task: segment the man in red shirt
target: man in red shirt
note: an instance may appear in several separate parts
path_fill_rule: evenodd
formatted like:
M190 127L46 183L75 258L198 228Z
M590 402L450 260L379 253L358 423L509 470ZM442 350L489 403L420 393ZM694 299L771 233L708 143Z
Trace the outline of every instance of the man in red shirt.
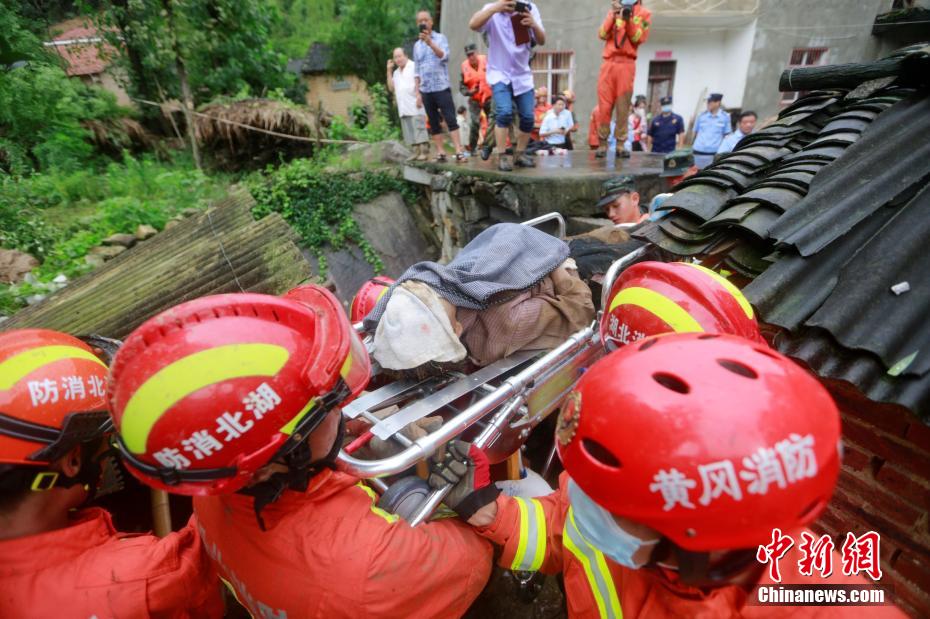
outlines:
M794 606L787 608L763 605L771 589L787 584L871 586L861 575L844 575L839 555L824 547L835 569L813 569L806 537L817 540L806 527L826 508L836 483L840 462L840 418L836 407L826 390L801 367L763 345L730 335L711 335L699 331L635 340L598 361L583 375L560 412L556 432L557 448L565 468L557 492L534 500L499 495L492 503L479 483L483 461L473 450L455 444L430 481L436 488L459 479L445 502L458 511L462 504L469 522L503 549L499 564L514 570L563 573L569 617L769 617L786 615L808 617L863 616L863 609L852 606ZM870 606L868 616L904 617L894 606ZM615 299L635 309L648 298L633 287L634 294ZM794 535L794 552L775 544L781 531ZM871 561L879 561L877 547Z
M88 345L70 335L46 330L18 330L0 334L0 617L222 617L223 607L217 576L192 525L161 539L148 535L127 535L115 531L109 513L97 507L83 507L99 482L105 435L111 427L105 399L107 367Z
M630 153L622 146L627 136L627 121L630 109L635 75L635 65L639 46L647 40L651 22L651 14L638 0L634 3L630 0L612 0L612 7L598 33L599 38L605 41L601 68L598 80L598 127L599 147L595 155L599 158L606 156L611 116L616 110L617 156L629 157Z
M478 143L482 111L488 118L491 113L491 89L487 82L487 56L477 53L477 47L473 42L465 46L466 60L461 63L462 74L460 84L460 93L468 98L470 120L471 119L468 146L469 153L475 153Z
M219 295L190 301L157 315L130 334L114 360L110 396L121 452L131 473L150 486L193 496L199 533L222 578L254 617L446 617L462 615L484 587L491 569L491 545L463 523L448 518L413 527L377 506L375 492L359 479L332 469L342 443L344 424L340 409L365 388L371 371L367 353L338 300L325 288L309 285L295 289L282 298L256 294Z

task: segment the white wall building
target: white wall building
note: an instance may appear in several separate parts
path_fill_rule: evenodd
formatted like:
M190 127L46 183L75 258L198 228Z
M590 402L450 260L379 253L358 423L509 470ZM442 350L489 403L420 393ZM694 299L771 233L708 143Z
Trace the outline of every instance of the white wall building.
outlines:
M690 124L696 112L704 109L706 94L717 91L724 95L723 104L727 109L754 109L762 119L773 115L797 95L777 92L779 73L789 66L867 61L887 51L871 32L877 14L890 10L899 0L644 0L644 4L653 14L649 38L639 49L634 94L646 94L652 109L657 111L660 97L671 92L675 110ZM547 44L538 48L533 63L537 86L548 85L551 92L572 88L577 96L575 113L585 135L590 114L597 102L596 91L603 43L596 34L610 7L608 0L536 0L547 32ZM441 30L449 38L451 53L450 71L453 82L458 82L464 44L472 42L484 47L480 36L467 28L468 19L485 3L462 0L446 0L442 5Z

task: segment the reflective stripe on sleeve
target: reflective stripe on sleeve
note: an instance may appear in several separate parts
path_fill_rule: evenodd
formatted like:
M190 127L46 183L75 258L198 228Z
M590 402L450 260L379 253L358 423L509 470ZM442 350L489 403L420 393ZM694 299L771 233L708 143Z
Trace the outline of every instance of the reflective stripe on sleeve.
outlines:
M363 490L370 498L372 502L370 508L373 513L381 517L391 525L399 520L399 516L390 513L381 508L376 505L378 498L377 494L369 487L362 482L358 482L356 486Z
M573 510L569 508L563 532L563 546L576 557L582 565L588 582L596 601L600 618L605 619L622 619L622 612L615 586L603 553L598 550L587 541L577 528L574 519Z
M538 571L541 567L545 557L546 545L546 525L544 513L541 503L537 499L513 497L519 508L520 515L518 547L511 566L511 570L520 571Z

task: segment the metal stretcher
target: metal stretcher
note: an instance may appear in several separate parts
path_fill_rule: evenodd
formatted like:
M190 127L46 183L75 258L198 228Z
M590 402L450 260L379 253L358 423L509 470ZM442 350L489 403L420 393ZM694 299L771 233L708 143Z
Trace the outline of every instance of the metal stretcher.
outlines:
M603 355L597 320L576 333L555 349L548 351L521 351L468 374L454 372L420 381L398 380L365 394L342 409L346 420L363 418L372 423L371 429L340 452L337 462L341 469L365 479L382 493L383 507L388 509L404 505L398 512L414 527L429 518L452 487L430 490L424 482L405 478L389 487L381 478L399 474L430 458L446 442L459 438L470 441L486 452L491 464L502 462L519 450L533 429L558 407L580 377L583 371ZM373 437L395 442L402 451L389 457L371 460L355 457L355 451ZM399 431L417 420L438 415L444 420L440 428L412 441ZM622 270L641 256L645 247L617 260L607 272L603 286L601 307L605 306L613 282ZM538 226L554 220L558 226L557 237L565 238L565 221L559 213L552 213L527 221L523 225ZM382 418L375 413L396 405L398 410ZM554 456L554 443L548 459Z

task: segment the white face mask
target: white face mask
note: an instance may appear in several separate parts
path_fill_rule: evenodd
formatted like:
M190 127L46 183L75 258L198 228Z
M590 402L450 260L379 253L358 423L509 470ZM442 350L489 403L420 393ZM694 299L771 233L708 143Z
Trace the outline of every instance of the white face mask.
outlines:
M573 480L569 480L568 493L574 516L574 521L582 535L594 546L612 560L620 565L633 569L639 569L647 562L633 558L642 547L656 545L661 539L643 540L629 533L620 527L609 512L595 503L591 498L587 496Z

